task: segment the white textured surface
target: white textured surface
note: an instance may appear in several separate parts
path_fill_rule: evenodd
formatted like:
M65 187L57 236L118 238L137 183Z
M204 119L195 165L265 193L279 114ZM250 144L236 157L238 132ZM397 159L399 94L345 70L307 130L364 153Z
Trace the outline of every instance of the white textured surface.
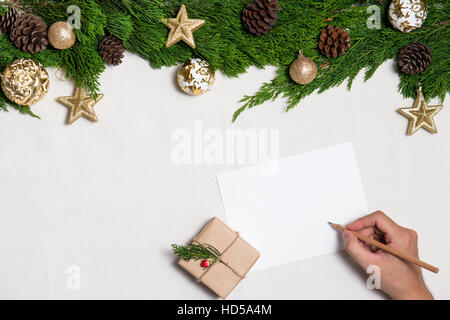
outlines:
M229 121L242 95L254 93L261 83L274 77L274 69L259 70L252 68L238 79L229 79L218 73L214 89L201 97L192 97L178 91L175 79L177 68L153 70L144 61L128 53L123 64L104 73L102 79L104 98L95 108L100 120L98 125L82 119L71 126L64 125L67 109L55 101L56 97L71 94L72 83L56 80L51 69L52 84L47 98L33 108L43 120L26 117L13 110L0 116L0 298L216 298L175 265L175 260L168 250L171 243L183 243L191 239L211 216L225 217L216 181L216 174L235 168L230 165L175 165L169 160L172 148L171 133L178 128L192 129L194 121L201 120L205 129L246 128L280 129L280 157L290 156L350 141L354 146L370 211L381 208L400 223L418 231L422 259L442 268L438 276L425 271L426 281L437 298L450 298L450 243L447 238L450 227L450 113L447 106L436 118L439 134L432 135L422 130L410 138L405 135L407 120L395 112L396 108L413 104L411 99L403 99L395 90L398 83L394 62L388 62L364 85L360 74L350 94L344 86L305 99L297 108L286 114L281 111L285 105L283 99L267 103L243 114L234 125ZM230 299L275 298L335 298L377 299L384 296L365 288L365 276L342 252L250 274L231 294ZM68 290L66 284L66 268L77 264L81 269L81 290Z

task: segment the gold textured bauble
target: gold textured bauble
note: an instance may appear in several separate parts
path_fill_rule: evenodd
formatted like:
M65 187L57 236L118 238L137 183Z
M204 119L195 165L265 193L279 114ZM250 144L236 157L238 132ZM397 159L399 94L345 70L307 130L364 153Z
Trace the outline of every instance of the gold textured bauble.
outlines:
M178 71L177 76L177 80L180 87L184 92L193 95L200 95L210 90L213 85L215 81L215 74L210 67L208 62L199 58L190 59L183 64Z
M307 58L300 52L298 58L290 65L289 72L291 79L296 83L304 85L309 83L314 80L317 74L317 67L315 63L311 59Z
M425 100L420 87L416 89L417 94L412 107L408 108L401 108L397 111L409 119L409 122L407 131L407 135L411 135L421 128L422 128L434 134L437 133L437 129L436 125L434 121L434 116L443 109L443 105L428 106Z
M22 58L14 61L6 67L1 75L1 84L3 91L7 98L18 105L27 106L32 105L42 100L47 93L48 92L50 83L48 74L44 67L40 64L31 59L26 59Z
M193 32L201 27L205 24L205 20L193 19L189 19L187 13L186 8L184 4L182 4L179 10L176 18L167 18L163 19L162 21L170 30L165 46L169 47L182 40L191 47L194 48L196 47L193 35Z
M54 48L62 50L68 49L74 45L76 41L76 36L72 26L66 22L61 21L59 22L53 23L50 27L48 31L48 39L50 43Z
M84 88L76 86L74 92L73 96L58 97L57 100L59 102L70 109L67 120L67 124L71 124L77 120L82 116L94 122L98 122L98 118L94 110L95 104L101 100L105 96L102 94L100 92L95 100Z

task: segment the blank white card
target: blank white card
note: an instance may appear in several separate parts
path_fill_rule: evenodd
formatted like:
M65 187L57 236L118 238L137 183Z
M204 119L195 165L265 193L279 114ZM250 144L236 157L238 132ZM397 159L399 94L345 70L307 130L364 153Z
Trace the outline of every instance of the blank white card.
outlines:
M277 160L276 169L268 172L267 165L259 165L221 174L217 177L227 219L230 226L237 231L252 245L261 252L261 256L252 270L259 270L310 258L340 250L339 232L335 231L328 225L328 221L345 224L367 213L367 205L352 144L348 143L321 150Z

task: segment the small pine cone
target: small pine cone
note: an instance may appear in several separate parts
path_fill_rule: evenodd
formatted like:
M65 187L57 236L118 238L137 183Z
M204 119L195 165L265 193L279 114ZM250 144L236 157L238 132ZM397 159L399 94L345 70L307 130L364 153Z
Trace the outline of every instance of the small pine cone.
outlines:
M401 49L398 56L398 66L401 72L410 75L423 72L429 67L432 61L432 54L430 48L426 44L418 42L414 42L406 46Z
M125 47L120 39L114 36L110 35L103 38L99 45L98 49L101 56L106 63L116 66L122 63L122 58L124 57Z
M47 33L47 26L45 22L38 16L31 14L26 14L21 17L17 19L11 29L10 38L15 45L19 48L26 52L34 54L45 50L48 44Z
M254 0L254 2L250 3L243 9L242 16L243 23L246 29L253 34L258 35L267 34L274 26L278 17L279 17L277 13L280 9L278 2L278 0Z
M351 47L349 34L341 28L336 26L329 25L323 29L320 35L318 45L320 52L328 58L333 57L337 57L345 53L345 49Z
M9 33L12 27L17 19L20 15L20 11L15 7L9 6L7 6L7 10L4 14L4 15L0 17L0 31L5 33Z

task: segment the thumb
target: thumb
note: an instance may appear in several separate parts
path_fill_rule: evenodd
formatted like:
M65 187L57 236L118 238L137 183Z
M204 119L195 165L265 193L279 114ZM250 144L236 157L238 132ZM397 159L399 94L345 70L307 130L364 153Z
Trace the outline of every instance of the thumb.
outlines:
M364 244L351 232L347 230L342 231L342 236L344 240L345 246L345 250L365 271L373 262L374 254L364 247Z

